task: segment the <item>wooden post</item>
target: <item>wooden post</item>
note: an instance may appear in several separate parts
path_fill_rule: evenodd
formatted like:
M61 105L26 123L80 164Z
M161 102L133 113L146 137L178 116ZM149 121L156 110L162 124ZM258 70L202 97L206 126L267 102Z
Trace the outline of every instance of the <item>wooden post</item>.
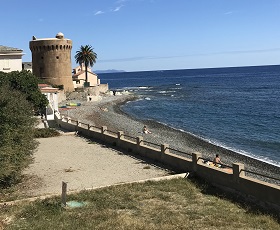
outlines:
M62 189L61 202L62 206L66 207L66 201L67 187L67 183L62 181Z

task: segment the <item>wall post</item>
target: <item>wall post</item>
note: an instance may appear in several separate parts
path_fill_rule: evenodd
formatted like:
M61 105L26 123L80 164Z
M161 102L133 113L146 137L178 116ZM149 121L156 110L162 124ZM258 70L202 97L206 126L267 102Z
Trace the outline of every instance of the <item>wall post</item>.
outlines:
M197 153L192 153L192 163L193 171L195 172L197 171L197 167L198 163L201 163L202 159L198 159L202 157L201 153L195 152Z
M107 126L102 126L101 129L101 133L104 134L107 132Z
M169 152L169 145L167 144L162 144L161 147L161 153L164 154L168 154Z
M124 139L124 132L122 131L118 131L118 138L119 140Z
M137 138L136 136L137 146L140 146L144 145L143 141L143 137L142 136L138 136Z
M243 176L245 176L245 172L243 171L244 169L244 164L240 163L233 163L233 178L234 182L238 182L237 183L239 182L239 178Z
M136 136L136 147L138 154L140 151L141 146L143 146L144 145L143 138L142 136L138 136L137 138Z

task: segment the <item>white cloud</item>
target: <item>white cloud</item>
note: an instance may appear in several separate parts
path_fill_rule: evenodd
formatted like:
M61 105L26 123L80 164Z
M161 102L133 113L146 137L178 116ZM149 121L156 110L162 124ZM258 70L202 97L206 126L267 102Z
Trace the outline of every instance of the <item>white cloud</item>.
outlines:
M97 15L104 14L104 12L102 11L98 11L93 15Z
M120 4L127 1L128 0L119 0L115 2L118 4Z
M231 11L227 11L229 12L225 12L224 15L230 15L234 13Z
M119 6L112 10L114 12L116 12L120 10L123 6L122 4L121 6Z

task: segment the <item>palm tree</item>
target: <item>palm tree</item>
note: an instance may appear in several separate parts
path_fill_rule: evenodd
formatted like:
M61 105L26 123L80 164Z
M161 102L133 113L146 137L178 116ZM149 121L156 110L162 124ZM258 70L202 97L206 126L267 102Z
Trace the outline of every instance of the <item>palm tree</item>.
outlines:
M75 59L77 64L78 62L81 67L84 62L85 67L86 83L87 86L88 78L88 71L87 73L88 66L92 66L91 67L96 63L97 55L93 50L92 46L88 45L85 45L80 47L80 50L76 51Z

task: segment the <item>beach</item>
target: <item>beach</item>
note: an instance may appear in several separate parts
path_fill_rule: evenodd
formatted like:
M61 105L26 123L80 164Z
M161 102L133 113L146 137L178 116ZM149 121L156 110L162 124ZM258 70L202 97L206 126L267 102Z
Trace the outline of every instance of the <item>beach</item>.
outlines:
M198 152L202 154L203 158L213 160L216 154L219 154L223 163L230 166L234 163L243 163L245 166L245 170L248 170L274 178L279 178L280 172L280 168L276 166L235 152L212 144L197 137L189 133L180 131L154 121L148 120L140 120L128 115L121 110L121 105L137 98L131 93L130 95L119 95L115 96L109 95L103 95L101 100L94 102L88 102L81 100L75 101L81 103L82 105L73 109L60 111L62 115L71 117L73 119L87 124L91 124L98 127L107 126L108 130L115 132L120 131L124 131L125 134L132 137L143 136L144 140L150 142L158 144L169 144L170 147L187 153ZM280 184L280 181L274 180L270 178L264 177L254 174L246 174L247 175L276 184ZM144 135L141 133L143 125L147 125L148 129L153 133ZM179 154L184 156L184 154Z

